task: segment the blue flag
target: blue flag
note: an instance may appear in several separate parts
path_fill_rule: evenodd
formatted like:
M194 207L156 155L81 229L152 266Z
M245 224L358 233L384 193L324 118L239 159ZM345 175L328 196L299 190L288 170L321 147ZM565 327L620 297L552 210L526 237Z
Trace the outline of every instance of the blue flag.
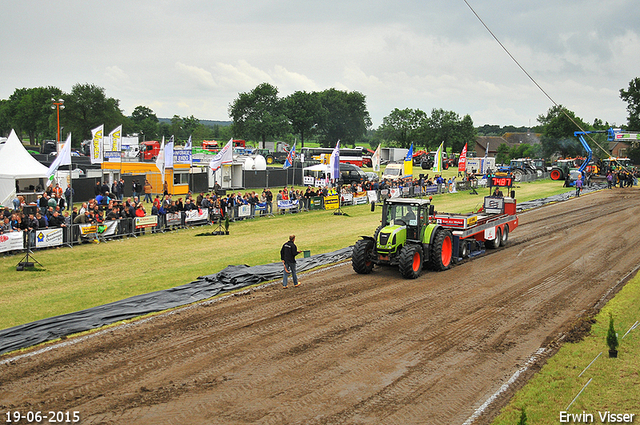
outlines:
M330 159L330 171L332 179L336 180L340 178L340 140L337 140L336 146L332 152Z
M296 144L294 141L294 144L292 148L289 152L285 161L284 166L283 164L283 169L286 169L292 166L295 158L295 150Z

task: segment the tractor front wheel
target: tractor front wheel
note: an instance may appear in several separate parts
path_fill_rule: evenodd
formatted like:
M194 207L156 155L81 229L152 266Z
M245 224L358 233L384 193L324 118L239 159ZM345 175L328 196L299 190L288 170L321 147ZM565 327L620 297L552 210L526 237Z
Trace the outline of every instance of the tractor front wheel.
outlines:
M407 244L401 250L399 258L399 269L403 277L413 279L417 278L421 274L423 263L423 252L421 246L416 244Z
M374 264L371 257L372 257L375 244L373 240L369 239L362 239L357 241L352 252L352 267L355 272L361 274L368 274L372 271Z
M449 269L451 267L453 256L453 238L450 230L440 230L435 237L431 246L430 264L433 270L442 271Z

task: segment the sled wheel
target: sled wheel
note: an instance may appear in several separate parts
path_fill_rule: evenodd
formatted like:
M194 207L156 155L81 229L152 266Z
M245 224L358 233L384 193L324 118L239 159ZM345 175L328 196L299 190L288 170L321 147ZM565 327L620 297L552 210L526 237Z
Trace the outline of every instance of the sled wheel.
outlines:
M487 240L485 243L485 247L489 249L496 249L501 245L502 233L499 227L496 227L496 230L495 239L491 240Z
M500 242L500 246L504 246L507 244L509 235L509 229L508 225L505 225L502 233L502 237Z
M374 248L374 241L370 239L362 239L357 241L352 252L352 266L355 272L361 274L368 274L372 271L374 264L371 257L372 257Z
M416 244L408 244L403 247L400 254L399 263L399 268L403 277L413 279L417 278L420 274L422 270L423 260L423 252L421 246Z
M462 240L460 241L460 245L459 256L462 258L467 258L469 255L469 245L466 241Z
M431 252L430 259L432 270L441 271L449 269L451 266L453 254L452 250L453 244L452 233L448 230L440 230L435 237L431 247Z

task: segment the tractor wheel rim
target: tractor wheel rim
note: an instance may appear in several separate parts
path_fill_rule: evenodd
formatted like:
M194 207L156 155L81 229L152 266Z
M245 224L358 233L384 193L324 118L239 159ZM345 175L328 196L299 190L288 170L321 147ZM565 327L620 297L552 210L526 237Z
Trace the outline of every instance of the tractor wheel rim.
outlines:
M450 264L452 256L452 245L451 238L447 236L447 237L444 238L442 245L442 249L441 256L442 264L446 267Z
M421 261L421 257L419 252L415 252L413 256L413 264L412 262L413 271L415 272L419 270Z

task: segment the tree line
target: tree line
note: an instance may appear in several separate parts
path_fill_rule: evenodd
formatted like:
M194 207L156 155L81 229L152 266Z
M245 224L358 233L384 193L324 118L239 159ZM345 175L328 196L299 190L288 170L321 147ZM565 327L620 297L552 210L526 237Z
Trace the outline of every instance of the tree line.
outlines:
M485 125L475 128L471 116L435 108L428 114L420 109L393 109L377 129L373 129L364 93L337 90L333 88L318 92L297 91L286 97L279 96L277 87L264 82L250 91L241 93L229 104L228 113L233 123L229 126L222 125L204 126L197 118L174 115L169 122L161 122L151 108L140 105L135 108L129 117L119 108L119 100L107 96L103 88L90 84L75 84L69 94L55 87L17 88L8 100L0 100L0 134L6 136L12 128L34 146L46 139L55 139L57 131L56 113L52 101L64 100L64 109L61 113L62 140L71 131L73 146L78 147L82 141L91 138L90 130L102 124L107 131L122 124L124 134L138 134L142 141L174 136L179 140L186 140L190 135L194 140L239 138L259 143L281 140L291 144L298 139L303 147L306 141L314 141L325 147L333 146L339 139L343 146L368 145L373 149L379 144L407 148L413 143L415 149L435 150L442 141L448 150L459 153L465 143L473 142L477 135L499 136L507 132L520 132L531 131L542 135L540 145L523 145L510 148L506 145L498 148L499 162L506 162L510 158L524 156L574 156L583 154L583 148L573 135L577 124L586 130L606 130L610 125L597 118L589 124L561 105L551 107L546 113L538 116L539 125L530 129L524 127ZM628 129L640 131L640 78L634 78L627 89L620 89L620 98L628 104ZM598 144L606 144L606 135L593 135Z

